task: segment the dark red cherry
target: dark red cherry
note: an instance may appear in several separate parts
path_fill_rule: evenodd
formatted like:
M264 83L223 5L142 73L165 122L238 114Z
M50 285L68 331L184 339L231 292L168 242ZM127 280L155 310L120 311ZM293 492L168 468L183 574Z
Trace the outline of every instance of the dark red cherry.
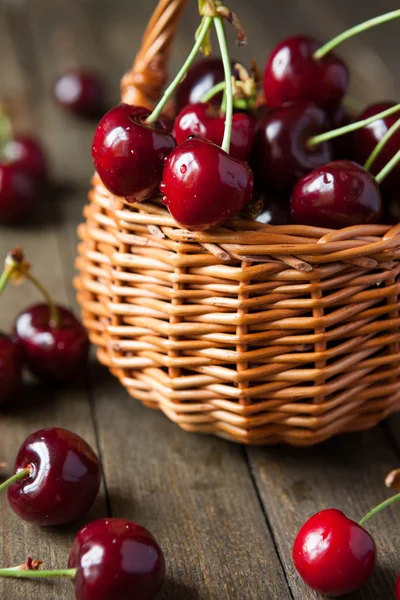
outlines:
M81 70L71 70L62 74L55 83L53 92L56 100L61 107L72 113L81 117L90 118L100 118L104 113L106 109L105 88L103 83L97 74Z
M4 161L0 161L0 224L14 224L26 222L39 207L41 200L41 182L29 171L23 166L16 163L9 163Z
M338 105L346 92L348 84L348 71L345 65L338 57L331 53L320 59L315 59L313 55L316 50L322 46L319 42L308 36L293 36L285 39L275 48L270 56L265 69L264 82L264 89L267 105L271 107L277 106L289 101L310 101L330 111Z
M358 589L368 580L372 573L376 562L376 549L374 541L370 534L361 526L348 518L341 511L334 509L328 509L320 512L311 517L301 528L294 542L293 551L293 560L296 568L300 575L309 587L328 596L334 597L348 594Z
M221 58L205 58L193 64L187 73L184 79L179 85L176 92L176 103L178 112L186 106L200 102L203 96L209 91L218 83L224 81L224 70ZM213 97L212 102L220 106L222 99L222 93Z
M220 109L210 103L197 103L186 107L179 113L176 119L173 132L177 144L182 144L190 135L196 135L207 139L220 146L223 140L225 124L225 114L221 113ZM251 116L245 113L237 113L233 115L231 143L229 153L235 158L242 160L246 160L250 153L254 139L255 127L255 119Z
M396 585L396 600L400 600L400 574L397 578Z
M60 321L57 325L51 322L48 304L36 304L27 309L18 316L14 325L14 336L20 347L26 364L33 374L42 379L50 381L68 381L80 374L85 367L88 360L89 342L86 330L69 309L56 305Z
M0 333L0 404L5 403L16 395L20 388L22 380L22 366L21 353L18 347L8 336L1 332Z
M15 473L30 467L30 474L24 478L11 484L8 490L8 500L15 513L24 520L43 526L61 525L75 521L85 515L92 505L98 493L101 480L101 471L98 458L89 445L78 435L61 428L50 428L38 431L29 436L19 450L15 466Z
M74 583L76 600L154 600L163 583L165 575L165 561L163 553L157 542L147 529L137 524L127 520L115 518L108 518L95 521L85 526L78 532L70 552L68 567L78 569Z
M334 158L339 160L346 159L352 159L353 155L353 137L351 133L347 133L331 140L331 143L333 147ZM346 107L342 105L340 105L330 113L329 117L331 129L336 129L348 125L353 121L350 113Z
M2 155L6 162L10 163L17 164L37 178L38 180L44 182L47 178L47 162L45 154L39 142L33 137L25 135L17 135L6 143L2 150Z
M291 200L291 215L294 222L301 224L332 228L339 228L376 222L381 214L381 198L379 189L374 177L362 167L354 162L342 160L329 163L317 169L300 180L294 188Z
M96 130L93 143L92 154L96 169L105 187L115 195L129 197L137 200L149 197L158 188L163 172L164 160L176 146L174 139L172 135L161 120L151 125L145 125L145 119L151 114L147 108L121 104L108 112L101 120Z
M276 194L274 195L271 194L263 196L264 207L262 211L255 220L261 223L271 225L284 225L291 222L289 200Z
M314 104L303 102L285 104L268 112L257 124L253 149L250 161L254 171L256 184L262 189L269 193L272 187L278 190L290 190L299 179L314 169L332 160L333 151L330 142L324 142L312 148L307 147L307 140L314 135L327 131L328 123L325 112Z
M397 113L383 119L380 118L369 125L353 133L353 158L357 162L363 165L373 150L391 126L400 118ZM391 137L385 145L376 159L370 169L373 174L377 174L389 161L400 148L400 128ZM359 116L360 120L371 117L395 105L393 102L381 102L368 106ZM397 189L400 185L400 165L397 165L385 179L382 185L385 189Z
M247 164L232 157L218 146L204 139L188 139L171 153L166 162L163 174L163 178L160 188L164 196L163 200L175 220L184 228L195 231L206 229L220 225L240 211L251 199L253 188L253 174Z

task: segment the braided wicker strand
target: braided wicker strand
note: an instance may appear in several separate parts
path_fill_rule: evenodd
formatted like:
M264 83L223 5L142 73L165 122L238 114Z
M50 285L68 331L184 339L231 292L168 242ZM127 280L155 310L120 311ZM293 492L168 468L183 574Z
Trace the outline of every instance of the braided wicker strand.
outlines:
M271 444L312 445L339 433L367 429L400 408L400 366L399 361L400 323L400 226L362 225L337 231L296 225L270 226L237 218L218 229L195 233L181 230L157 197L127 208L121 199L107 192L96 174L79 231L76 286L85 324L98 350L99 360L108 366L135 399L160 410L187 431L211 433L246 444ZM165 79L165 58L156 58L159 48L168 49L184 2L161 0L147 31L132 73L123 79L123 99L153 105ZM161 65L161 72L148 66L153 64Z

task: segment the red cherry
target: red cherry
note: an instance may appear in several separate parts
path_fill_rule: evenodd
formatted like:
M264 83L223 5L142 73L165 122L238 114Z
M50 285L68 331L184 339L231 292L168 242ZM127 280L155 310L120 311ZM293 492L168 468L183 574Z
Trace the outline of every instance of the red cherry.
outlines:
M186 74L185 78L179 85L176 91L176 101L178 112L190 104L194 104L200 102L203 96L213 88L218 83L224 81L224 70L221 58L206 58L193 64ZM222 93L213 97L211 102L218 105L222 103Z
M22 363L20 350L16 344L6 335L0 332L0 405L6 402L11 398L19 391L22 380Z
M68 568L78 568L74 583L76 600L131 600L135 597L139 600L153 600L156 596L162 585L165 575L165 561L163 553L153 536L143 527L127 520L114 518L107 518L98 520L87 525L79 531L74 541L69 557Z
M291 200L291 214L294 221L301 224L333 228L340 228L360 224L372 223L378 221L381 211L381 198L378 186L374 177L360 165L350 161L343 160L329 163L317 169L300 180L294 188Z
M400 600L400 574L397 578L396 585L396 600Z
M6 143L2 150L2 154L6 161L9 163L17 164L30 173L40 181L45 181L47 178L47 162L46 157L42 148L38 141L32 137L24 135L18 135Z
M317 591L333 597L351 593L361 587L368 579L372 573L376 559L376 549L374 541L370 534L357 523L346 517L341 511L334 509L328 509L320 512L311 517L301 528L294 542L293 551L293 559L296 569L308 586Z
M39 180L29 171L24 166L14 163L0 162L0 223L5 224L12 224L26 222L36 210L40 203L41 199L41 186Z
M251 160L257 184L268 193L272 187L278 190L289 190L302 177L314 169L332 160L332 147L330 142L324 142L312 148L307 147L307 140L314 135L326 131L328 126L327 117L323 110L313 104L305 102L297 102L284 105L267 112L257 125Z
M178 115L175 122L173 133L178 145L184 142L190 135L198 135L220 146L222 144L225 124L225 115L216 107L210 103L197 103L185 107ZM229 153L235 158L245 161L248 157L253 144L255 129L255 119L251 116L245 113L237 113L233 115L231 143Z
M358 130L353 133L353 159L363 165L372 151L388 130L400 118L397 113L383 119L380 118L364 128ZM376 159L373 163L370 170L373 174L377 174L389 161L400 148L400 128L391 137L385 145ZM369 106L363 111L359 117L360 120L371 117L395 105L393 102L380 102ZM394 189L400 185L400 165L397 165L385 179L382 183L383 187Z
M53 92L56 100L61 107L74 114L82 117L91 118L98 118L104 114L105 110L105 92L104 85L99 76L88 71L74 70L70 70L61 75L55 83Z
M308 36L293 36L285 39L275 48L270 56L265 69L264 82L264 89L267 105L271 107L278 106L285 102L303 100L312 102L328 110L332 110L339 104L347 89L348 83L348 71L344 63L331 52L322 59L315 59L313 55L317 49L322 46L319 42Z
M115 195L143 199L152 195L159 185L161 180L165 157L175 148L175 140L160 119L151 125L146 125L145 120L151 113L145 108L121 104L108 112L99 123L95 133L92 151L93 158L96 169L104 185Z
M344 159L352 159L353 155L352 143L353 139L351 133L347 133L331 140L331 143L333 147L334 155L335 159L341 160ZM335 110L331 112L329 116L330 122L330 129L336 129L350 124L352 121L351 115L345 106L339 105Z
M270 225L284 225L290 223L291 219L290 214L289 202L288 200L277 195L266 195L263 197L264 207L262 211L255 220L258 222Z
M15 466L15 473L31 467L31 472L24 478L11 484L8 490L8 500L15 513L24 520L43 526L61 525L77 520L86 514L92 505L98 493L101 480L101 471L98 459L89 445L78 435L61 428L50 428L38 431L29 436L19 450Z
M218 146L204 139L188 139L171 153L166 162L163 174L163 179L160 188L164 196L163 200L175 220L183 227L189 230L197 231L220 225L240 211L251 199L253 187L253 174L247 164L232 157Z
M27 309L18 316L14 325L14 335L22 351L24 361L33 374L44 380L57 381L67 381L81 373L87 363L89 347L88 337L85 329L69 309L56 305L60 320L58 325L52 323L48 304L36 304Z

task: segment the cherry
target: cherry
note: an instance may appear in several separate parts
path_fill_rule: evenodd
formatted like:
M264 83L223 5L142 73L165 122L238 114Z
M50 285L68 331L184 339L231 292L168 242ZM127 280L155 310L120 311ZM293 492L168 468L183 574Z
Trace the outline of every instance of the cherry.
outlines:
M393 126L399 119L399 114L394 114L385 118L380 118L364 128L358 130L353 133L353 159L363 165L375 147L383 137L391 126ZM400 148L400 128L390 137L373 163L370 170L375 175L384 167ZM359 120L366 119L396 105L392 102L381 102L368 106L359 116ZM400 184L400 164L387 176L384 185L385 188L396 189Z
M19 391L22 380L22 363L20 351L18 347L8 336L1 332L0 333L0 405L6 402L11 398Z
M150 111L142 107L131 106L126 104L121 104L108 112L100 122L95 133L92 152L95 167L104 185L115 195L141 199L151 196L158 186L161 180L165 157L175 148L175 141L162 121L158 120L150 125L146 124L145 119L150 115Z
M319 42L308 36L299 36L287 37L277 45L270 56L265 69L264 80L264 89L267 105L271 107L279 106L288 101L310 101L330 111L339 104L347 89L348 83L348 71L344 63L331 52L321 59L315 59L314 52L322 46Z
M87 525L80 530L75 539L69 555L68 567L77 569L74 583L76 600L130 600L134 598L141 600L153 600L161 587L165 576L165 561L163 553L157 542L147 529L128 520L116 518L107 518L98 520Z
M14 336L20 347L26 364L33 374L44 380L57 381L67 381L81 373L87 363L89 347L89 341L85 328L76 318L71 311L64 307L56 305L59 323L52 322L51 313L48 304L36 304L22 312L17 318L14 325Z
M220 225L240 211L251 199L253 187L253 174L247 164L232 157L218 146L207 140L194 138L188 140L176 148L170 155L166 161L163 174L163 178L160 188L164 195L163 200L175 220L183 227L189 230L197 231Z
M68 111L81 117L92 118L98 118L104 114L105 110L105 91L103 82L96 74L88 71L78 70L71 70L62 74L57 80L54 86L53 92L56 100L59 105Z
M263 197L264 205L262 210L255 220L258 222L270 225L283 225L287 224L291 221L289 204L288 200L277 195L272 195L270 194Z
M39 142L33 137L25 135L18 135L6 142L2 150L2 155L6 162L16 164L20 166L39 180L43 182L47 180L47 161L43 150Z
M205 138L220 146L222 144L224 133L225 116L217 107L209 103L199 103L190 105L184 108L178 115L175 122L173 133L178 145L183 142L191 135L197 135ZM233 115L232 128L232 133L229 153L235 158L242 160L246 160L250 153L254 139L255 119L251 116L245 113L237 113Z
M314 104L306 102L298 102L285 104L266 113L257 124L251 160L256 182L263 189L268 191L273 187L278 190L287 190L292 188L296 181L314 169L332 160L333 149L330 142L324 142L312 148L307 147L307 141L311 136L326 131L328 124L325 112Z
M303 580L313 589L329 596L339 596L353 592L363 585L371 575L376 561L376 549L374 540L368 532L356 522L351 520L341 511L334 509L326 509L312 516L301 528L294 542L293 551L293 560L296 568Z
M8 500L13 511L24 520L43 526L61 525L77 520L86 514L92 505L98 493L101 480L101 468L97 457L89 445L78 435L61 428L50 428L40 430L30 435L19 449L14 472L21 477L12 483L6 482L5 486L9 485L8 490Z
M5 224L12 224L21 223L27 221L39 205L41 198L41 186L39 180L24 166L17 163L9 163L0 160L0 223Z
M176 92L176 103L178 112L188 105L200 102L204 95L208 92L218 83L224 81L224 71L222 59L210 57L199 61L192 65L186 74L185 78L178 86ZM218 105L222 102L222 92L212 98L211 102Z
M396 585L396 600L400 600L400 574L397 578Z
M351 132L340 136L331 140L335 159L353 159L352 138ZM349 125L352 121L350 113L346 107L341 104L333 111L329 114L330 126L333 129L337 129Z
M372 223L378 220L381 212L381 198L377 182L373 176L361 166L351 161L342 160L329 163L317 169L300 180L294 188L291 200L291 212L292 218L296 223L331 228L340 228L359 224Z

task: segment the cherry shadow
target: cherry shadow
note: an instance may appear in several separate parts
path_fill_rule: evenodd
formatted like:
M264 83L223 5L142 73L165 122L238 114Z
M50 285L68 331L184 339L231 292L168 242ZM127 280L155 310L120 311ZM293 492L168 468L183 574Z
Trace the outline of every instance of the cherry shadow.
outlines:
M200 600L201 596L198 590L172 578L167 576L163 587L161 592L159 596L160 600Z

